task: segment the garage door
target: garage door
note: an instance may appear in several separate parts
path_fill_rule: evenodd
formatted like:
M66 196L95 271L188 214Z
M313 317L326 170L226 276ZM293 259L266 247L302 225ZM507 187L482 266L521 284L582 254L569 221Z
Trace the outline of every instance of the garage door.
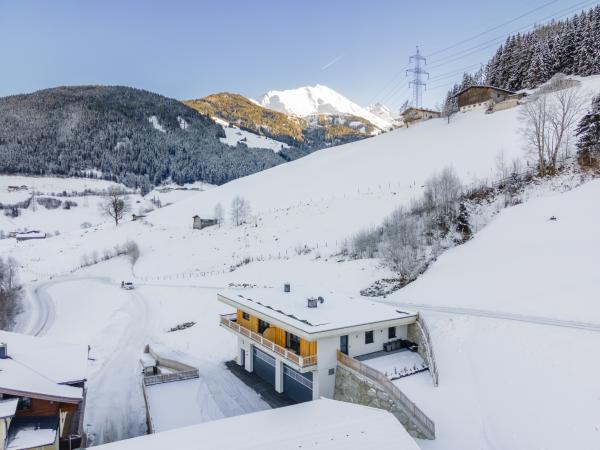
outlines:
M312 378L313 374L311 372L303 374L285 365L284 366L284 393L292 399L298 402L312 401Z
M275 359L269 355L261 351L254 347L253 359L253 363L254 373L267 382L274 386L275 384Z

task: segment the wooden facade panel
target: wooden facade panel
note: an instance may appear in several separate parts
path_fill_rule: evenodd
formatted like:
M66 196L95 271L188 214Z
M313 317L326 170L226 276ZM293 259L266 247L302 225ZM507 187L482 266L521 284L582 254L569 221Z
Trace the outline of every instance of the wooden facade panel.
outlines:
M286 330L274 326L269 323L269 327L263 332L263 337L282 347L286 348ZM258 318L249 314L249 320L244 319L242 310L238 309L236 314L237 322L240 326L244 327L258 333ZM300 355L304 357L317 355L317 341L310 341L300 338Z
M31 401L31 408L16 410L16 416L23 416L27 417L32 416L58 416L61 404L57 402L53 402L32 398Z

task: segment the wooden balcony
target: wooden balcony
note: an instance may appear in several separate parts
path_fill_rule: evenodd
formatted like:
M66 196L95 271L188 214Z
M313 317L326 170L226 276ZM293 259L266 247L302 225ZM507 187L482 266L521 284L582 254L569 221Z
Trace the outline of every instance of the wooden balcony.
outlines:
M264 349L266 349L284 358L299 367L304 368L318 364L317 363L317 355L303 357L297 354L293 351L280 346L265 338L260 334L252 331L240 325L235 321L236 317L236 314L226 314L220 316L220 325L236 333L246 337L258 344Z

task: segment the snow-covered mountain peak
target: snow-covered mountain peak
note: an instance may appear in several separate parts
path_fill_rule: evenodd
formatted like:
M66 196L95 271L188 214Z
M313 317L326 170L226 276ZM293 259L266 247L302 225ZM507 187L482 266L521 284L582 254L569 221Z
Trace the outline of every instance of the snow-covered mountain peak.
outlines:
M390 108L383 104L379 102L377 102L366 107L365 109L385 121L393 124L399 120L394 114Z
M366 119L382 130L386 130L392 128L392 123L376 115L364 108L358 105L334 90L324 85L318 84L314 86L307 86L286 90L272 90L263 95L258 101L261 106L287 114L302 117L318 114L351 114Z

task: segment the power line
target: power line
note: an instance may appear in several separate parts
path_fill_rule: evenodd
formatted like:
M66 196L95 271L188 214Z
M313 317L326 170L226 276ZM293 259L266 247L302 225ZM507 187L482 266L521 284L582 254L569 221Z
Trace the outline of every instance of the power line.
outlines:
M494 46L516 33L530 29L548 20L555 20L571 14L574 11L586 6L598 3L597 0L585 0L567 8L562 9L551 15L545 17L535 22L529 24L497 37L450 55L441 58L428 67L430 68L440 67L470 55ZM560 13L560 17L556 15Z
M444 48L429 54L428 57L441 53L475 39L505 26L542 9L550 5L558 2L560 0L553 0L522 14L501 24L479 33L469 38L463 40Z

